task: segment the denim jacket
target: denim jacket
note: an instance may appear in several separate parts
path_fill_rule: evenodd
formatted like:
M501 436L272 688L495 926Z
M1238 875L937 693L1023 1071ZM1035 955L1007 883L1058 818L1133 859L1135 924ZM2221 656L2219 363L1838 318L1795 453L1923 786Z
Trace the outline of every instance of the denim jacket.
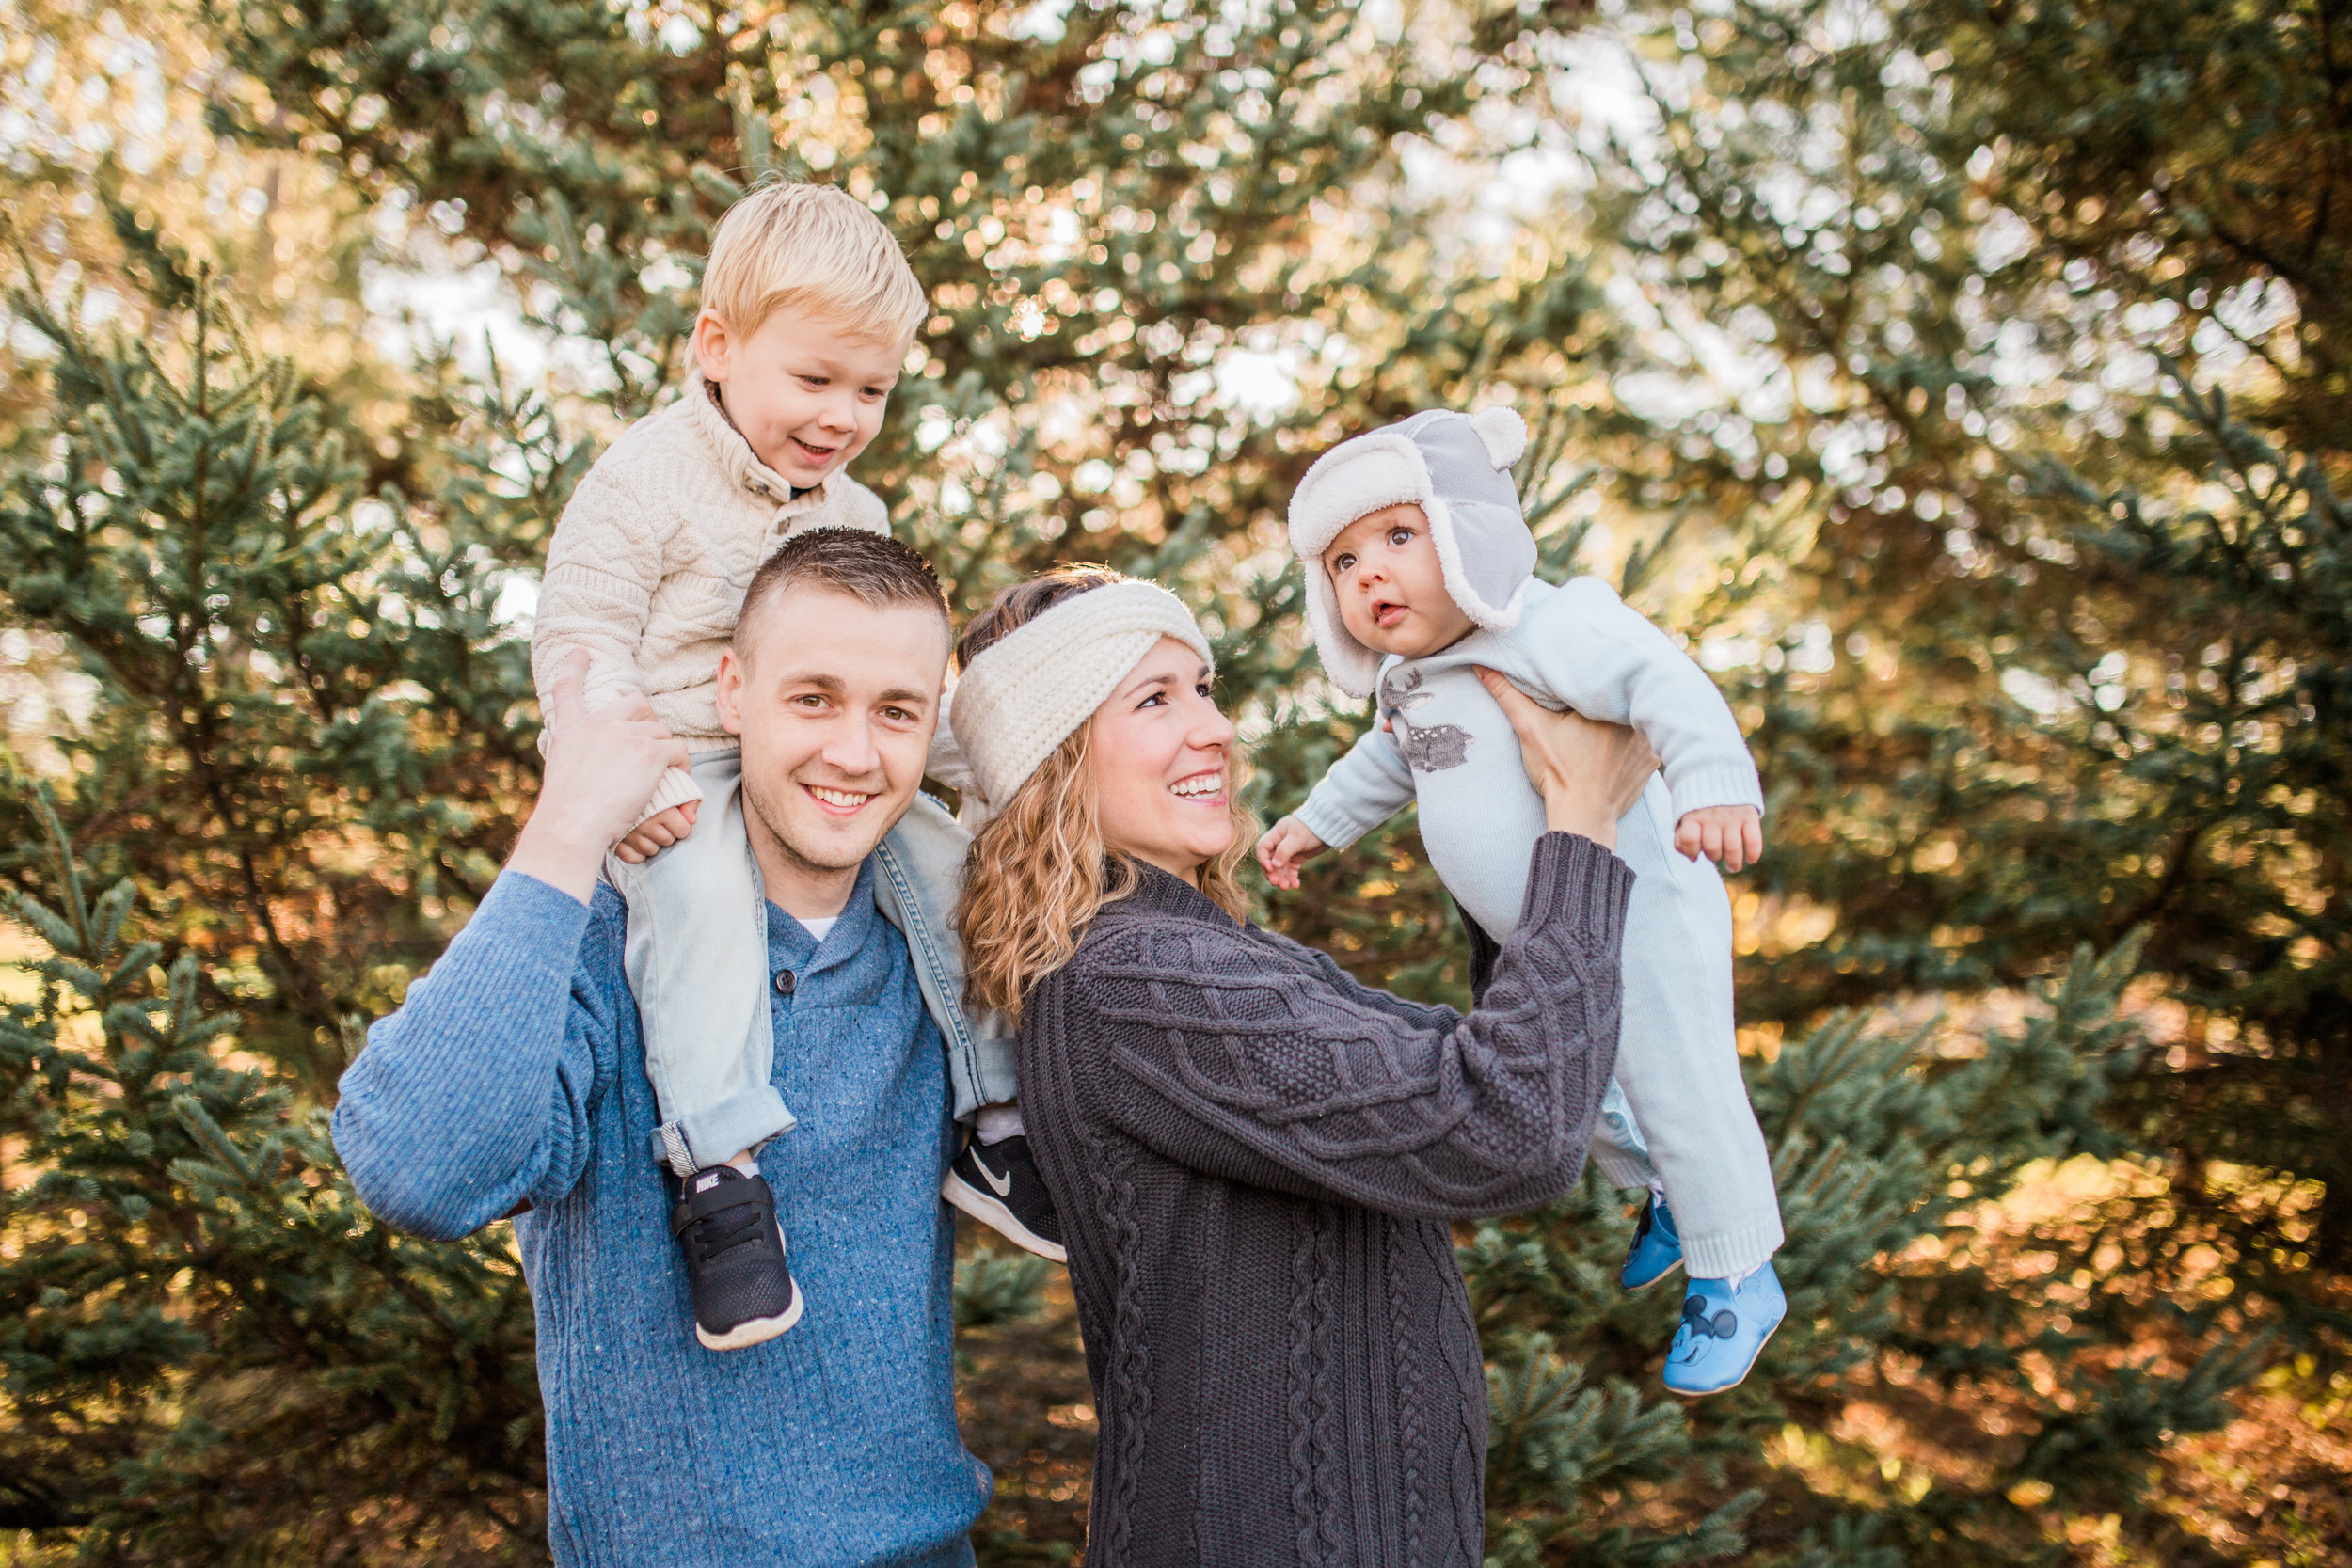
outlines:
M925 1005L947 1043L949 1079L958 1120L967 1120L980 1105L1012 1101L1017 1095L1014 1061L1015 1033L998 1010L975 1011L965 1005L963 953L953 920L971 837L938 800L918 791L912 806L876 849L875 900L882 914L904 935L913 955Z

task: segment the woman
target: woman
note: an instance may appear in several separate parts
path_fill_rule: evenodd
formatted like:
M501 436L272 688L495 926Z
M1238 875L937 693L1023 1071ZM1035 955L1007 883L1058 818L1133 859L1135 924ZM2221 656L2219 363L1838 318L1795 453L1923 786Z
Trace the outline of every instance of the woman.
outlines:
M1060 1214L1101 1425L1086 1560L1095 1567L1271 1564L1475 1566L1481 1559L1486 1384L1448 1224L1541 1203L1574 1184L1616 1052L1620 927L1633 875L1609 852L1616 820L1657 764L1632 732L1544 712L1499 682L1553 828L1534 851L1522 922L1498 954L1481 1009L1466 1016L1359 986L1327 958L1245 924L1233 872L1254 833L1235 797L1234 729L1210 699L1211 651L1188 612L1166 591L1096 569L1068 569L1008 590L965 630L951 723L984 808L959 914L974 998L1015 1015L1027 1135Z

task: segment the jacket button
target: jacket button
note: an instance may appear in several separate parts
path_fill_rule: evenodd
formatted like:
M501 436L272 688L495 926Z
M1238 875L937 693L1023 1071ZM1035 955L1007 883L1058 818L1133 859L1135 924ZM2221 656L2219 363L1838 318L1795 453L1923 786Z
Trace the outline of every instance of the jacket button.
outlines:
M797 982L793 973L787 968L776 972L773 977L773 986L778 994L788 997L794 993Z

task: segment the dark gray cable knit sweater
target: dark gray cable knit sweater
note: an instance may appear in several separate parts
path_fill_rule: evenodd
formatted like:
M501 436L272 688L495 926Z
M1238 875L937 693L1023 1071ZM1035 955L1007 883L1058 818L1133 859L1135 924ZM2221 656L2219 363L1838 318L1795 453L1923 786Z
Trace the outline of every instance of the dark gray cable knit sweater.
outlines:
M1020 1070L1030 1141L1060 1214L1101 1425L1086 1560L1090 1567L1476 1568L1481 1560L1486 1401L1480 1348L1446 1222L1505 1212L1553 1197L1575 1183L1616 1053L1621 927L1634 875L1591 840L1553 832L1534 847L1521 924L1502 946L1481 1008L1467 1016L1360 987L1327 957L1231 918L1187 884L1152 870L1135 895L1102 911L1069 964L1036 988L1020 1037Z

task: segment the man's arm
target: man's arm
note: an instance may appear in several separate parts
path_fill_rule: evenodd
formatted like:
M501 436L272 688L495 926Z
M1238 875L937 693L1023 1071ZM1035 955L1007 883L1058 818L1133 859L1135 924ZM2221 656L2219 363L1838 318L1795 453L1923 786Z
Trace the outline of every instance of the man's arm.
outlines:
M500 878L467 926L427 974L412 984L403 1007L370 1030L368 1045L343 1077L332 1126L336 1147L364 1204L389 1226L431 1239L453 1241L503 1215L524 1201L553 1202L577 1181L590 1149L589 1117L613 1070L617 961L600 986L580 961L589 907L542 881L510 871Z
M583 713L586 655L567 657L548 694L549 755L541 793L505 872L432 973L413 985L401 1009L372 1031L369 1045L344 1076L333 1130L337 1146L362 1200L386 1222L428 1237L454 1239L503 1214L525 1198L552 1199L576 1182L587 1156L589 1117L613 1069L613 1012L628 1003L613 962L584 961L580 944L605 847L622 832L661 769L682 760L685 747L655 721L642 698Z

